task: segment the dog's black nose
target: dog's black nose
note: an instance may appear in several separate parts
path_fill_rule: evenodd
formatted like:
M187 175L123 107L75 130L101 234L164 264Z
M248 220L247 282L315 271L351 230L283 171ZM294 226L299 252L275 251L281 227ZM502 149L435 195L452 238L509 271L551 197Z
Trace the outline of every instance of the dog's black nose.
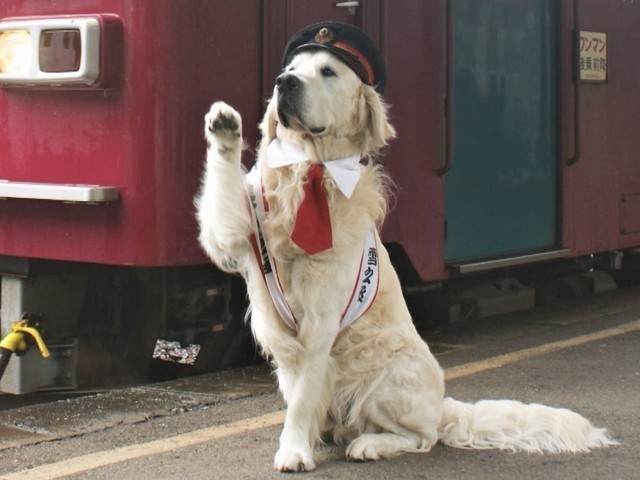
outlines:
M301 83L298 77L292 74L286 73L277 77L276 81L276 85L279 92L286 93L295 90L300 87Z

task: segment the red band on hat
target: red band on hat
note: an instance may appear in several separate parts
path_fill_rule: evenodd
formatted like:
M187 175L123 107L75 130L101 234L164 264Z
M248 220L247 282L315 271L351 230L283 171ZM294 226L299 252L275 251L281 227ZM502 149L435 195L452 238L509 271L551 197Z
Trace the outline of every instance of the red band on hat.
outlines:
M374 77L372 67L368 61L360 52L349 45L341 42L336 42L331 45L345 51L358 59L364 70L367 76L367 80L368 81L364 82L373 87Z

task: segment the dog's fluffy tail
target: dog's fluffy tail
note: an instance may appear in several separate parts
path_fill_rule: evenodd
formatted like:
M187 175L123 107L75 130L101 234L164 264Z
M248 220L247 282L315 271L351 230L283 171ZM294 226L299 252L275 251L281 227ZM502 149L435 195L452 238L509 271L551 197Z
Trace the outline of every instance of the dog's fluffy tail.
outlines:
M604 428L596 428L586 419L578 414L566 409L553 408L538 404L526 404L509 400L483 400L474 404L461 402L447 397L444 402L444 411L439 430L439 441L452 447L474 449L496 449L537 453L587 452L591 449L619 444L615 440L611 439Z

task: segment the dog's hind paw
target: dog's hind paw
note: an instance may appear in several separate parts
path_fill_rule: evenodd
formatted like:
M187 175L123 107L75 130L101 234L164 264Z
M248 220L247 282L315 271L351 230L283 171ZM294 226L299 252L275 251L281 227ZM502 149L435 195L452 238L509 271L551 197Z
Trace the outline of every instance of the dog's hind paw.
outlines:
M346 452L346 456L349 460L361 462L380 460L381 456L377 448L376 442L372 440L371 436L364 435L352 441L347 448Z
M305 449L297 447L281 447L276 454L274 461L274 468L281 472L303 472L315 469L315 464L312 457L312 453Z
M392 457L404 452L416 452L420 451L425 452L430 450L430 443L423 441L419 436L411 437L407 437L390 433L381 433L377 434L363 434L351 442L347 448L346 455L349 460L364 462L369 461Z
M205 137L211 149L216 147L219 154L226 157L231 153L235 151L240 152L242 147L242 123L240 114L230 106L223 102L215 102L211 107L205 118Z

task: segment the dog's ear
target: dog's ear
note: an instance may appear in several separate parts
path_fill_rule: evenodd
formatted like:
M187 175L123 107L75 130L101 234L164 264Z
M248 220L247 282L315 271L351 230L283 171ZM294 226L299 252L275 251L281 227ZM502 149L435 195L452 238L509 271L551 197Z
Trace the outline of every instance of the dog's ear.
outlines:
M268 104L262 121L260 125L261 135L262 133L262 139L267 141L267 143L271 142L276 136L276 131L278 123L277 118L277 100L274 94Z
M371 86L363 85L363 93L368 113L368 128L370 135L371 149L376 151L379 150L387 144L389 140L395 138L396 134L395 130L388 120L387 107L382 100L379 94Z

